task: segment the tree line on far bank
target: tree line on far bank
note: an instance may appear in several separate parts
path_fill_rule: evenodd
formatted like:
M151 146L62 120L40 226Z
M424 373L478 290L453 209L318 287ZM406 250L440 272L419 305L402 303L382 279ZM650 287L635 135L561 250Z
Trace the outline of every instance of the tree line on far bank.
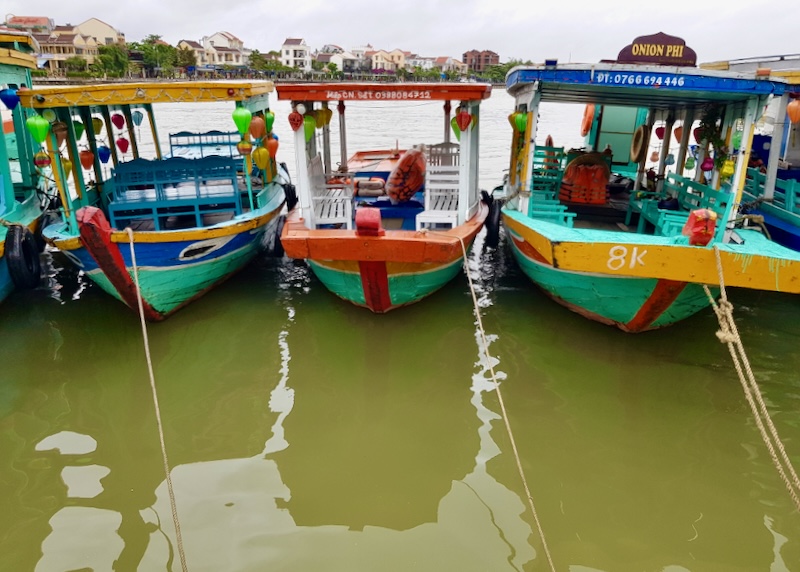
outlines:
M98 54L91 65L84 57L74 56L64 60L67 77L82 78L122 78L130 76L162 77L169 78L184 74L186 70L197 66L196 54L189 48L177 48L162 41L159 35L151 34L140 42L131 42L124 45L116 44L98 46ZM402 69L396 71L372 70L373 75L394 76L403 81L437 81L441 79L457 80L462 75L454 71L442 73L439 69L425 70L417 66L413 71ZM269 52L266 56L257 50L253 50L250 55L247 71L265 72L271 75L284 75L303 71L285 66L274 58L279 52ZM497 83L503 83L507 72L516 65L532 63L512 60L503 64L491 66L483 73L470 75L476 79ZM325 64L312 60L312 69L316 72L324 73L334 79L345 79L345 74L333 63ZM222 65L222 75L242 70L233 66ZM40 70L33 75L46 76L48 71Z

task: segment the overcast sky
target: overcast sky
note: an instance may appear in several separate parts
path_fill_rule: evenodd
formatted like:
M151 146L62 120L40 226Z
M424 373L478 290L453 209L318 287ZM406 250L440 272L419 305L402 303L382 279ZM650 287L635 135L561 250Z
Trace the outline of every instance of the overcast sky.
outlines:
M563 0L534 2L530 0L358 0L230 1L208 0L136 0L131 2L42 0L3 0L6 15L51 17L59 24L78 24L94 16L122 31L130 42L155 33L173 45L182 39L199 40L218 31L227 31L242 39L246 46L264 51L278 50L286 37L304 38L313 51L328 43L348 48L369 44L378 50L398 48L425 56L452 56L457 58L470 49L495 51L503 62L513 58L537 62L552 57L560 61L589 62L616 57L618 51L637 36L661 32L682 37L697 53L699 62L800 52L800 40L797 35L800 4L791 0L778 3L773 0L746 3L739 0L665 0L660 2L641 0Z

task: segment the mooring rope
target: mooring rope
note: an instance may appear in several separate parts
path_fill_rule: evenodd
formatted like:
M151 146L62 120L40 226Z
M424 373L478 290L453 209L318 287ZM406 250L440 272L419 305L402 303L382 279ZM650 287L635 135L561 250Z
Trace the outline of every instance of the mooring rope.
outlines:
M467 276L482 344L484 353L486 357L494 386L497 395L506 429L515 459L518 471L520 475L535 524L542 543L543 549L551 570L555 572L555 568L535 506L530 491L509 421L499 383L496 376L491 356L488 347L488 343L482 321L480 309L469 267L466 247L463 238L459 236L464 260L464 268Z
M135 255L133 230L128 226L125 230L129 238L130 250L137 296L139 313L152 394L155 410L163 462L173 520L176 532L176 542L183 572L188 572L177 509L167 453L158 397L155 382L146 323L144 315L143 302L139 282L138 267Z
M716 334L721 342L727 344L741 384L762 438L769 452L776 469L781 477L796 507L800 512L800 480L785 450L784 446L762 397L760 389L753 373L733 317L733 305L728 301L724 283L724 278L719 247L714 246L720 286L720 301L716 302L707 285L702 286L709 299L720 324L720 329Z

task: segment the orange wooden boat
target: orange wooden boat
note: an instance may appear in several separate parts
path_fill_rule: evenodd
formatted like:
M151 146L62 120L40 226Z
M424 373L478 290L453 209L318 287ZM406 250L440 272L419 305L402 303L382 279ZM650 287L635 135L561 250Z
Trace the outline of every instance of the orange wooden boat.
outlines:
M461 271L464 253L482 227L489 210L478 191L478 118L480 102L490 96L491 86L483 84L278 84L278 98L293 101L293 114L314 116L321 134L306 141L301 119L293 115L289 124L296 126L295 139L298 206L287 218L280 240L288 257L306 260L318 278L336 295L379 314L418 301L443 286ZM443 142L420 144L411 149L366 150L348 157L345 118L346 104L357 108L357 102L408 101L445 101L443 119L448 127L455 106L475 120L461 135L460 145L449 140L449 126ZM345 168L333 171L330 144L331 101L338 111L341 155L337 160Z

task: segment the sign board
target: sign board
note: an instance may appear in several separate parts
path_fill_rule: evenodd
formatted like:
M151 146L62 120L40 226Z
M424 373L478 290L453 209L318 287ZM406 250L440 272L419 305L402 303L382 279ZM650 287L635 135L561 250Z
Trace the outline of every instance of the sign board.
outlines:
M685 41L680 38L662 33L653 35L637 37L632 43L621 50L616 61L620 63L648 64L670 66L695 66L697 57L694 50L686 46Z

